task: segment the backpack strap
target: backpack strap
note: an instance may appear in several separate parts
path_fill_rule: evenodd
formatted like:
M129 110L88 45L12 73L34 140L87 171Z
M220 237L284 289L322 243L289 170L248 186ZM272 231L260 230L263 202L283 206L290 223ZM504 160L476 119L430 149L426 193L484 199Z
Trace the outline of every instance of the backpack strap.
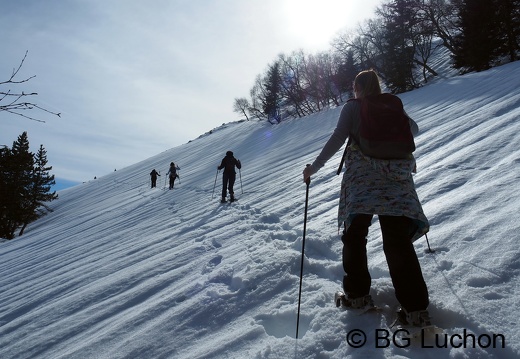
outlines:
M352 138L351 134L349 134L347 143L344 150L343 154L341 158L341 162L340 163L337 171L337 175L340 175L341 171L343 167L345 156L348 148L352 142ZM360 103L361 101L358 99L354 98L347 100L347 103L353 101Z
M349 147L352 141L352 138L349 134L349 137L342 156L341 159L341 161L338 168L337 173L337 175L340 175L341 171L343 167L344 162L348 147Z

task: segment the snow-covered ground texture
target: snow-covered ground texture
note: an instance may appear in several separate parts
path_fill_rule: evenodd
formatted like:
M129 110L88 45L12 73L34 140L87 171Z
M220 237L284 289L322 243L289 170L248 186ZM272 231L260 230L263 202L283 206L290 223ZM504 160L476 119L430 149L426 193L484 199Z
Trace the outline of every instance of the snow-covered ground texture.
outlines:
M274 126L263 122L228 123L195 140L98 179L60 192L52 213L27 227L25 236L0 244L0 358L415 358L520 358L520 323L518 317L520 290L520 190L520 61L484 72L448 78L401 96L408 113L418 122L421 131L416 139L418 171L415 177L417 190L431 224L429 242L435 253L428 253L425 237L414 243L430 292L432 318L444 331L433 343L409 342L385 336L397 305L383 252L377 219L370 229L368 246L369 264L373 280L372 296L384 312L361 315L334 307L333 293L342 287L341 243L336 223L340 177L335 175L341 151L313 178L310 185L299 335L295 340L304 217L305 188L300 173L314 159L335 127L341 107L289 121ZM228 149L244 164L236 182L237 203L219 204L221 176L216 169ZM181 182L171 191L164 188L167 168L171 160L180 166ZM153 168L161 171L158 188L150 189L149 174Z

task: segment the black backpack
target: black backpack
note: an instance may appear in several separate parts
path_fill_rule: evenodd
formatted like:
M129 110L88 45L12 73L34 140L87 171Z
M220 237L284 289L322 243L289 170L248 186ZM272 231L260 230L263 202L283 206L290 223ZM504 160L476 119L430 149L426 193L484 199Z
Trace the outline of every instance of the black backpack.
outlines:
M356 142L365 155L373 158L384 159L405 159L409 157L415 149L415 145L408 116L405 114L403 104L399 97L387 93L378 95L368 96L362 99L352 99L348 101L357 101L361 108L360 112L361 116L359 127L359 134ZM350 144L351 140L350 136L339 167L337 173L339 175L342 168L347 148Z
M402 102L399 97L386 93L378 95L365 97L361 100L355 100L360 102L361 110L361 120L359 128L359 147L364 154L370 157L381 159L404 159L409 157L415 149L415 144L411 130L408 116L405 114Z
M227 156L225 159L225 171L228 172L233 172L235 167L235 163L236 161L234 157Z
M170 175L168 175L172 178L176 178L177 174L176 176L176 167L174 166L170 166Z

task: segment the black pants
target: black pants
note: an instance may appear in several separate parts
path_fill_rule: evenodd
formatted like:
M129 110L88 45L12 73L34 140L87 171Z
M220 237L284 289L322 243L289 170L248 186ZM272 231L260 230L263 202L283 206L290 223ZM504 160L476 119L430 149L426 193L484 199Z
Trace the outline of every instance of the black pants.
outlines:
M174 184L176 177L177 176L170 176L169 179L169 189L173 189L174 188Z
M416 253L410 238L411 228L413 224L412 220L406 217L384 216L379 216L380 223L383 239L383 248L386 258L396 297L400 304L408 311L413 311L426 309L429 303L428 292ZM373 215L360 214L355 217L348 230L342 235L343 249L343 266L345 273L343 283L344 291L352 297L357 297L369 294L371 283L371 279L368 269L366 248L368 231Z
M151 188L152 188L156 187L156 184L157 178L152 178L151 181Z
M230 172L232 173L224 172L222 177L223 181L222 192L222 197L225 198L227 194L227 190L229 190L230 195L233 199L234 197L234 191L233 189L236 177L236 173Z

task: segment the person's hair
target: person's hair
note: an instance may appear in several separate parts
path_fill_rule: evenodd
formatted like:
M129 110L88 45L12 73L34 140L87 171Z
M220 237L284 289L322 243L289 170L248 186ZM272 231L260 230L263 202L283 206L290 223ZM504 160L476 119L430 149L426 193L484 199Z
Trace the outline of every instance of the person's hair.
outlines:
M366 70L360 72L356 77L354 81L354 85L356 86L357 90L358 97L361 98L368 96L381 94L381 90L379 78L377 74L374 70Z

